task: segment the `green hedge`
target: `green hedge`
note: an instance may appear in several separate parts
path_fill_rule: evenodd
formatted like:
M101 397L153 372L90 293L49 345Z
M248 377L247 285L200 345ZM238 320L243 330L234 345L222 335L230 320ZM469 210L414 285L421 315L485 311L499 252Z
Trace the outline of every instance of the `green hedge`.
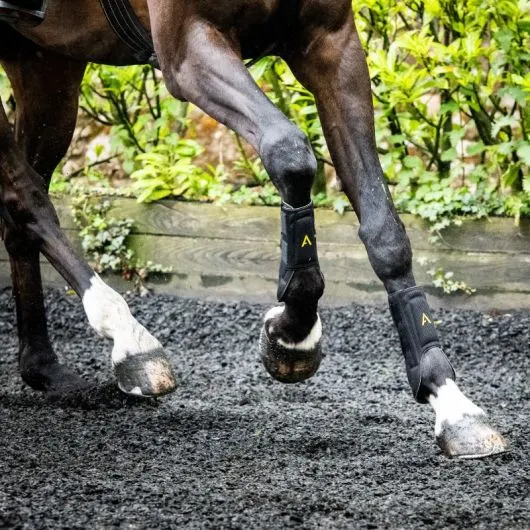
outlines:
M382 164L390 182L395 185L395 196L400 208L433 220L460 214L484 215L494 213L517 216L529 213L530 176L528 170L530 160L530 2L514 0L445 0L423 1L362 0L354 2L358 27L367 50L377 112L377 128Z

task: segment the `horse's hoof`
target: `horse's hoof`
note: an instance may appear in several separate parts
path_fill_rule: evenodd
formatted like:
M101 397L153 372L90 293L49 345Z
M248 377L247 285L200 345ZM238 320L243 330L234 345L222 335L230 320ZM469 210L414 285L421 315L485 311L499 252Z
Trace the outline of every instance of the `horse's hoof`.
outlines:
M46 392L49 396L58 396L77 393L82 393L94 387L75 372L67 366L56 361L46 364L31 367L27 366L21 369L21 375L23 380L33 389Z
M278 381L289 384L301 382L313 376L317 371L321 363L323 356L321 344L321 339L310 349L305 350L301 349L292 349L284 347L276 341L271 339L266 330L264 325L260 334L260 349L261 359L266 369L271 376Z
M126 357L124 360L114 364L114 369L120 390L127 394L140 397L157 397L173 392L176 386L176 382L171 365L165 354L161 350L149 353L144 353Z
M445 421L442 425L441 432L436 436L436 440L445 455L452 458L480 458L504 452L508 449L507 441L495 430L490 426L485 415L464 415L457 423L451 424Z

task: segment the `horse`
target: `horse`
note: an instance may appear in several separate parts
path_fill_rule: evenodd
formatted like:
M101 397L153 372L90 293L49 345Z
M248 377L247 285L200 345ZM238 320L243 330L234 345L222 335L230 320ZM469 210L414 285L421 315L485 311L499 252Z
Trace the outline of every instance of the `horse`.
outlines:
M435 413L435 439L448 457L481 457L506 451L507 442L478 407L457 387L455 372L443 350L424 291L414 281L411 244L393 204L377 154L370 76L349 0L129 0L76 0L72 10L72 0L13 0L0 2L0 60L11 82L16 102L16 119L13 131L0 104L0 212L3 240L10 257L19 339L19 367L22 379L35 390L60 393L84 390L89 384L59 360L48 338L38 254L42 253L80 297L90 325L99 335L113 340L112 363L119 388L127 394L145 397L161 396L175 389L175 377L162 345L132 315L124 299L110 287L78 256L61 230L47 190L52 173L70 145L76 121L80 86L87 62L115 65L150 63L159 67L169 92L177 99L189 101L246 139L255 148L281 197L281 254L277 297L279 303L265 314L259 340L260 357L271 376L284 383L297 383L314 375L322 359L322 326L317 307L326 285L319 266L311 188L318 164L306 137L268 100L248 72L245 61L273 54L284 59L302 84L314 94L326 138L341 185L359 220L359 233L374 271L388 293L390 311L400 339L408 379L415 401L431 405Z

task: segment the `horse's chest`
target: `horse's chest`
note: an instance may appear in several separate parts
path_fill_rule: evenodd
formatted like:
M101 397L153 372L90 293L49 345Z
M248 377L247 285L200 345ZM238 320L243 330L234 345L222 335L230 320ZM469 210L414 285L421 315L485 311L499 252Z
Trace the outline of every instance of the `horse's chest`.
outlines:
M223 2L213 1L209 2L208 11L208 17L214 22L218 23L223 26L236 26L240 28L258 26L266 23L280 7L281 0L232 0L229 2Z
M261 24L267 22L274 13L275 13L279 6L281 0L242 0L239 14L242 18L243 21L249 24Z

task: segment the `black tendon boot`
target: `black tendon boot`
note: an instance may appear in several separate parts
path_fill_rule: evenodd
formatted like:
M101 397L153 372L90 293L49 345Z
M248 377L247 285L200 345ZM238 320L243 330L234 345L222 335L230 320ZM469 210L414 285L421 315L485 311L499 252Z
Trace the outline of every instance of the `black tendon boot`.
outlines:
M389 297L390 310L398 331L405 359L408 379L415 399L422 404L428 402L429 395L436 394L436 389L445 384L446 379L455 379L455 373L452 366L443 352L424 292L421 288L413 287L398 292L392 293Z

